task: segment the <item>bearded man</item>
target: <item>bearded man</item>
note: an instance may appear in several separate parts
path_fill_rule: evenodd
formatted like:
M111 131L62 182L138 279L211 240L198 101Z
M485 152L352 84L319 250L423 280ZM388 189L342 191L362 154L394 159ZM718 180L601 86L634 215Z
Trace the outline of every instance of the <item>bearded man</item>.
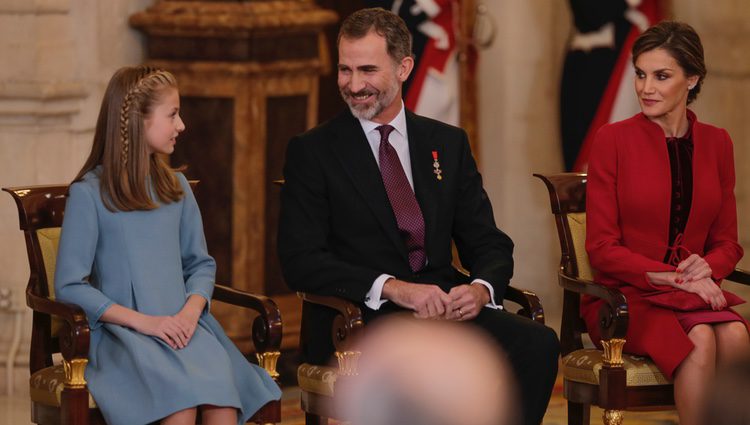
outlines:
M341 297L360 304L366 322L393 312L411 311L418 318L460 321L488 332L507 353L517 380L525 424L540 424L556 377L559 348L557 337L551 329L502 309L502 299L513 272L512 240L495 225L492 210L464 130L405 111L402 100L402 85L414 67L410 35L402 19L390 12L375 8L356 11L343 22L338 38L338 87L349 108L333 119L291 140L287 149L278 240L279 254L286 283L294 290ZM305 302L301 345L305 361L316 364L329 364L334 349L329 335L335 311ZM451 241L455 242L462 266L470 272L468 278L452 267Z

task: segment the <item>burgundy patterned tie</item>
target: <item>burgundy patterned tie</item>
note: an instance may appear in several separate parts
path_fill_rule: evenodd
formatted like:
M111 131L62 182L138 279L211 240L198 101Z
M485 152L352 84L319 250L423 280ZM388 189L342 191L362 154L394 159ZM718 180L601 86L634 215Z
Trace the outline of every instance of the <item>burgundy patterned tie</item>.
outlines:
M415 273L424 267L426 256L424 248L425 230L424 219L419 205L395 150L388 140L390 134L395 128L389 125L383 125L376 128L381 134L379 150L379 166L386 191L395 216L400 233L406 245L410 267Z

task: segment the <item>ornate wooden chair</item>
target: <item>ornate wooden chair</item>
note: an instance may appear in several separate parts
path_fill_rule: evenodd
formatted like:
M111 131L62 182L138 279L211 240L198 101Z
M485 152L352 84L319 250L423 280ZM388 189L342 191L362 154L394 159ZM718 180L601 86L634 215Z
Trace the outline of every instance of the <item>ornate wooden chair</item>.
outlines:
M54 276L56 258L67 193L68 185L55 185L6 188L2 188L13 196L19 213L20 229L24 232L30 268L30 277L26 291L27 305L34 310L30 355L30 374L31 420L41 425L73 425L106 424L88 390L84 376L88 356L90 332L85 312L77 305L56 301L54 294ZM216 284L212 299L257 311L259 315L254 322L252 334L259 362L274 378L278 378L276 367L281 342L282 324L279 310L273 301L266 297L251 294ZM274 401L264 405L250 421L263 424L280 422L280 402ZM62 353L62 364L53 364L53 353Z
M586 227L586 174L576 173L562 173L549 175L533 174L544 182L548 190L558 232L562 255L558 275L559 283L563 288L563 313L560 333L564 395L568 402L568 424L590 424L590 405L596 405L604 409L603 420L605 424L621 424L624 410L666 410L674 407L673 386L649 358L622 353L629 317L627 299L619 290L593 283L593 272L585 249ZM580 298L583 293L600 298L606 301L599 313L599 325L602 337L603 350L583 348L582 337L587 331L583 320L580 316ZM737 270L726 279L745 284L750 284L750 274Z
M357 375L357 361L361 353L351 349L353 341L365 331L361 309L356 305L342 298L299 293L304 303L318 304L334 310L337 314L331 332L333 343L336 350L335 355L338 361L338 367L334 367L304 363L298 367L298 381L301 391L301 406L305 414L305 425L326 425L329 418L347 420L335 408L334 399L338 385L345 387L345 381ZM504 299L520 306L518 313L544 325L544 312L538 297L532 292L508 286Z

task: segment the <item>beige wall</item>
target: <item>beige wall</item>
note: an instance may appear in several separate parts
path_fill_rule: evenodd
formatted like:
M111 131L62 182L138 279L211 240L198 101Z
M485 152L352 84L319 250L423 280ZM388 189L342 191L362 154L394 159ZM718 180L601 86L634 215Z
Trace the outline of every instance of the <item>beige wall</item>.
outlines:
M481 167L489 195L493 202L499 227L511 236L515 243L516 270L512 285L533 290L541 297L548 319L557 329L561 309L560 294L556 279L556 268L559 261L559 249L547 192L542 182L531 174L559 172L563 169L559 137L558 114L558 89L570 20L567 2L543 0L507 0L500 2L485 2L497 23L498 31L496 43L480 55L479 82L480 90L479 111L481 146Z
M733 139L736 169L736 191L738 210L738 221L740 242L747 253L739 266L750 270L750 168L747 164L750 159L750 121L747 116L750 111L750 57L748 53L750 46L750 3L745 0L723 0L715 2L705 2L701 0L674 1L674 18L690 23L700 35L703 41L708 72L707 78L698 100L693 108L701 120L727 129ZM729 283L724 288L734 291L750 302L750 287ZM746 317L750 317L750 305L746 304L736 308Z
M141 62L143 53L141 37L126 25L127 16L152 4L151 0L108 0L104 2L84 0L1 0L0 5L0 109L0 186L69 182L87 153L103 88L112 72L121 65ZM557 121L558 84L570 21L566 0L484 0L498 25L496 44L482 53L479 70L481 167L499 226L515 239L517 267L513 284L534 290L542 297L551 325L559 322L561 294L555 278L559 248L544 186L530 175L534 172L556 172L562 170ZM695 109L703 120L727 128L734 138L737 164L750 157L750 149L745 141L750 134L750 121L744 118L750 102L750 60L747 56L750 6L745 0L707 2L700 0L674 0L676 17L692 22L704 38L710 75ZM24 244L11 198L3 193L0 198L0 287L13 287L19 307L23 305L22 292L28 277ZM750 167L739 167L737 188L740 216L740 231L743 244L750 249ZM0 361L8 347L9 321L0 316ZM24 389L22 368L17 388ZM25 350L19 358L26 362ZM750 259L743 261L750 268Z
M104 2L85 0L2 0L0 4L0 55L3 65L0 69L0 187L69 182L80 167L88 151L103 89L113 71L121 65L142 61L142 49L139 35L127 28L127 16L149 5L151 0L108 0ZM16 306L24 306L23 292L29 274L23 235L19 230L16 209L9 195L2 193L0 200L0 287L12 288ZM4 363L10 340L12 322L5 312L0 312L0 361ZM24 330L24 339L18 361L27 365L29 332ZM19 368L16 388L26 390L23 376L28 374L28 369ZM0 393L5 392L5 370L3 366ZM24 307L27 329L30 322L30 316Z

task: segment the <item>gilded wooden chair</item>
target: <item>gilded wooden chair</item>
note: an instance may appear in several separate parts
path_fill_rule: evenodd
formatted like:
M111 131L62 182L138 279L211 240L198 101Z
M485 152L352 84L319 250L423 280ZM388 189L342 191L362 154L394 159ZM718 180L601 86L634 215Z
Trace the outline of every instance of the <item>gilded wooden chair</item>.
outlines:
M84 377L89 347L90 331L85 313L78 305L56 301L54 294L54 277L56 257L68 188L66 185L2 188L13 196L19 213L20 229L24 232L30 269L30 276L26 291L26 303L33 311L33 319L29 366L30 375L31 420L38 425L76 425L105 424L102 416L88 390ZM212 299L259 312L254 322L252 335L260 364L276 379L278 375L275 369L280 350L282 324L279 310L273 301L266 297L251 294L216 284ZM280 422L280 402L272 401L264 406L251 418L251 422L264 424ZM53 364L54 353L62 353L62 364Z
M621 424L625 410L665 410L674 408L673 385L659 370L650 358L622 353L629 318L627 298L619 291L593 282L593 272L585 249L586 227L586 173L561 173L548 175L533 174L545 183L549 193L552 212L554 216L561 248L561 260L558 275L559 283L563 290L563 311L560 334L562 356L563 394L568 402L568 424L590 424L590 405L596 405L604 409L603 420L605 424ZM584 348L581 335L588 333L580 313L580 296L586 294L603 299L605 303L599 312L599 325L602 338L603 350ZM726 279L745 284L750 284L750 274L737 270Z
M338 367L304 363L298 367L298 384L301 390L301 406L305 414L305 425L326 425L329 418L344 420L348 419L337 411L334 401L337 386L346 387L345 381L357 376L357 362L361 353L352 349L352 344L365 330L360 308L349 301L336 297L299 293L304 303L318 304L334 310L336 313L331 332L333 343L336 350L335 355L338 361ZM538 297L534 293L508 286L504 299L520 306L517 313L543 324L544 324L544 312Z

